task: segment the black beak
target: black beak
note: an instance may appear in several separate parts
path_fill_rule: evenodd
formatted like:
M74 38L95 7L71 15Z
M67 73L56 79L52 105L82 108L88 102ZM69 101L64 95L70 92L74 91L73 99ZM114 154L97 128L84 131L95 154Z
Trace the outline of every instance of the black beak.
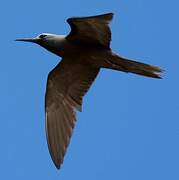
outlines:
M37 38L27 38L23 39L17 39L14 41L19 41L28 42L37 43L39 39Z

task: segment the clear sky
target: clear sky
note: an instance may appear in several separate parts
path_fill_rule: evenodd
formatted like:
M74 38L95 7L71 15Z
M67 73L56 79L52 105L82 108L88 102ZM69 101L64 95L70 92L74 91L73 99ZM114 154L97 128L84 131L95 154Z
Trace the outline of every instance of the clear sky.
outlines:
M87 0L81 1L57 0L51 1L33 0L29 1L19 0L13 1L3 0L0 7L1 33L1 41L0 80L1 84L0 93L1 105L0 112L1 116L0 137L1 146L0 151L0 179L29 180L35 179L52 180L67 180L71 179L80 180L121 180L179 180L179 174L179 54L178 34L179 30L178 20L179 14L179 1L175 0L115 0L105 1ZM115 16L111 25L112 33L112 41L111 46L114 51L126 57L159 66L166 70L163 80L159 80L142 77L136 75L107 70L102 70L89 92L84 98L83 113L78 113L78 119L61 171L57 171L51 160L46 143L44 116L44 96L47 76L49 71L61 60L56 56L33 44L23 43L12 41L17 38L32 37L42 32L48 32L60 34L67 34L70 29L65 20L72 16L81 16L92 15L114 11Z

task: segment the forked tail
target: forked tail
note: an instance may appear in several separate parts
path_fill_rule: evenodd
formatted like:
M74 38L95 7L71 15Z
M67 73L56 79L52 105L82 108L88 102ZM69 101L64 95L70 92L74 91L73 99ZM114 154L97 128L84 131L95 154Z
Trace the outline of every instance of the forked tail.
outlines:
M149 77L156 78L162 78L161 75L163 71L163 70L158 67L143 63L131 60L126 59L119 56L115 54L114 53L108 61L110 63L110 67L109 68L121 71L134 73L137 74Z

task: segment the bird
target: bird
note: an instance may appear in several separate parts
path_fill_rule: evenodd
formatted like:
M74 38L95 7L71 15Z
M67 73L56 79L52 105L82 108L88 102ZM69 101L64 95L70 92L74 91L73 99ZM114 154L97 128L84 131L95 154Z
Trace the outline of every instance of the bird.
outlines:
M125 58L113 52L110 47L111 37L110 23L113 18L114 13L108 13L104 14L99 14L94 16L76 17L67 18L67 22L71 28L69 35L59 35L48 33L43 33L34 38L16 39L16 41L21 41L34 43L39 45L57 56L61 57L61 60L48 75L45 96L45 125L46 135L49 152L56 168L59 170L63 162L65 154L71 138L76 121L76 114L78 111L82 112L82 106L83 98L89 89L99 73L101 68L105 68L124 72L128 73L132 73L148 77L161 79L163 70L159 67L136 61Z

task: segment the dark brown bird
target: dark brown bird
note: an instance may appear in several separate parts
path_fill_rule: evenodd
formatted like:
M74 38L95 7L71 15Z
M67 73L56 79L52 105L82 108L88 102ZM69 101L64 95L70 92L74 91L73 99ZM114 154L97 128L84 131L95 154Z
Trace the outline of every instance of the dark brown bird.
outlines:
M71 28L71 32L67 36L63 35L53 35L55 34L44 33L33 39L17 39L17 41L24 41L36 43L62 58L61 62L49 73L45 98L46 124L46 133L49 151L55 166L59 169L63 161L66 150L69 143L76 120L75 114L77 110L81 112L82 101L83 97L86 93L98 74L101 68L107 68L120 71L133 73L154 78L161 78L160 74L163 71L158 67L126 59L112 52L110 48L111 32L108 25L113 17L112 13L87 17L75 17L67 19L68 22Z

